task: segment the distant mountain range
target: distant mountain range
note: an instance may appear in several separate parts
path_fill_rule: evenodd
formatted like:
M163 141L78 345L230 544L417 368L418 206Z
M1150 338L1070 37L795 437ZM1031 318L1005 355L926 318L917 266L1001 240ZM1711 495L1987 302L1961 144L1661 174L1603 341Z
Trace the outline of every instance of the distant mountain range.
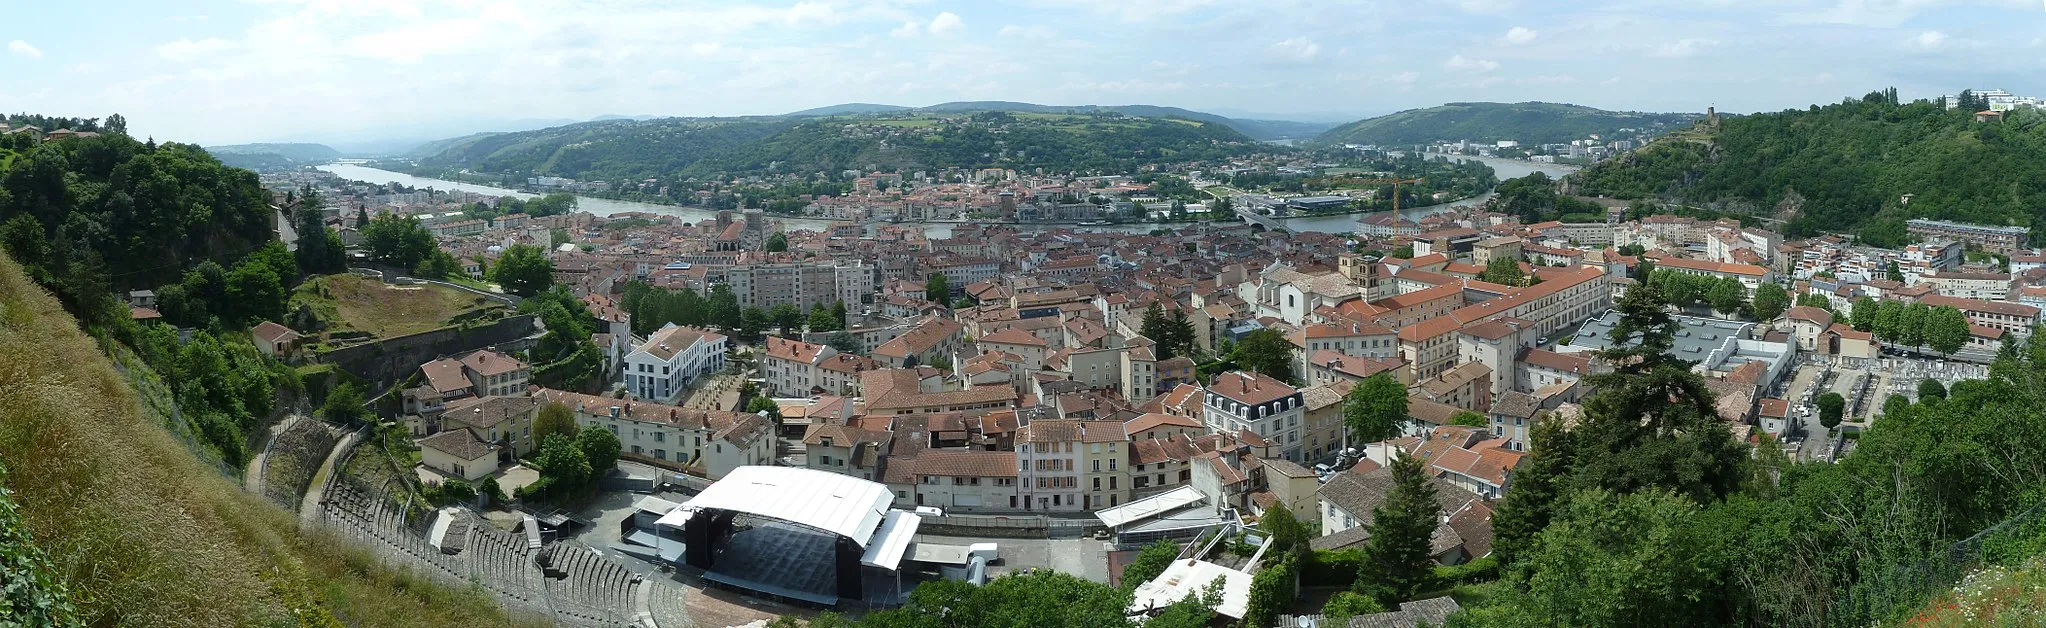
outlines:
M341 157L341 153L333 148L323 144L309 143L255 143L204 147L206 151L226 165L255 170L290 168L328 162Z
M1409 110L1344 124L1327 130L1313 140L1315 144L1403 145L1462 140L1489 142L1513 140L1526 144L1561 143L1594 135L1611 137L1630 129L1654 135L1689 126L1701 114L1617 112L1576 105L1538 102L1509 103L1459 102L1429 108Z
M922 107L911 107L865 103L850 103L809 109L786 114L791 117L816 117L904 112L953 113L996 111L1031 113L1069 113L1114 112L1129 116L1156 118L1179 118L1226 125L1251 138L1260 140L1303 139L1314 137L1334 125L1330 123L1278 120L1233 118L1175 107L1150 105L1087 105L1065 106L1006 101L957 101Z

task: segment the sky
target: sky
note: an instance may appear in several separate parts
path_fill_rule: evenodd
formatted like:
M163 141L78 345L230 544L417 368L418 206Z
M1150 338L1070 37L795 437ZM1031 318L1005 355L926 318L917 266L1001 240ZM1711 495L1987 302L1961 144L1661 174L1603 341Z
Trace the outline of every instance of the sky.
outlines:
M1895 85L1906 100L1983 87L2046 96L2046 0L1253 0L800 1L582 0L0 0L10 10L0 60L0 102L10 111L93 117L122 113L134 134L208 145L260 141L322 141L338 145L437 138L484 130L530 128L609 115L699 116L772 114L847 102L925 105L961 100L1010 100L1052 104L1158 104L1232 115L1334 121L1456 101L1552 101L1623 110L1752 112L1807 106Z

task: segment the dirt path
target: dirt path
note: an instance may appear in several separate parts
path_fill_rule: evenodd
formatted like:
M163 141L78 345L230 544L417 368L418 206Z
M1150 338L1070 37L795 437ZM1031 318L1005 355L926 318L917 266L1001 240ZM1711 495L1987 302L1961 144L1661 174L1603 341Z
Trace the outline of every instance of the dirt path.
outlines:
M337 461L356 444L360 431L348 433L339 440L323 462L308 485L306 493L300 503L300 512L301 528L307 528L317 521L320 508L329 479L336 470Z
M266 430L260 444L259 453L252 457L244 473L245 491L258 495L265 494L264 476L263 472L275 438L293 426L299 418L295 413L279 421Z

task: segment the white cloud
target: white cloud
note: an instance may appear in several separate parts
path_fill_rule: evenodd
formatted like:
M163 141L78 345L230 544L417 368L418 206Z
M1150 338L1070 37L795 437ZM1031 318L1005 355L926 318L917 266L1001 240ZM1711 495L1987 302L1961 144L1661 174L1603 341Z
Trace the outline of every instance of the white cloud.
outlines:
M1268 52L1280 60L1301 63L1311 62L1318 58L1322 49L1320 44L1310 39L1303 37L1295 37L1271 44L1268 48Z
M1721 43L1716 40L1696 38L1684 38L1657 46L1654 50L1654 55L1662 57L1680 58L1693 56L1707 49L1715 47Z
M1394 75L1389 78L1391 82L1410 85L1416 82L1420 76L1419 72L1410 71L1406 71Z
M38 49L27 42L20 40L14 40L8 43L8 50L17 55L34 59L38 59L42 57L42 52Z
M159 56L172 61L182 63L192 61L209 53L227 48L230 44L226 41L218 38L208 38L196 41L185 38L180 39L157 46L154 51Z
M1940 31L1934 30L1928 30L1921 33L1914 38L1915 43L1920 47L1926 49L1935 49L1939 47L1948 40L1949 36Z
M1510 29L1506 34L1504 38L1507 44L1525 44L1534 41L1538 36L1538 31L1524 27L1517 26Z
M1497 69L1499 64L1491 60L1467 58L1461 55L1454 55L1443 64L1447 69L1466 71L1488 72Z
M1511 9L1517 4L1517 0L1438 0L1438 2L1449 4L1466 13L1485 14L1489 15L1503 13Z
M1054 39L1057 35L1056 31L1050 28L1042 26L1023 26L1011 24L1000 28L997 33L999 37L1029 40L1047 40Z
M928 29L933 35L948 36L958 33L964 28L962 19L956 14L949 12L942 12L930 21Z

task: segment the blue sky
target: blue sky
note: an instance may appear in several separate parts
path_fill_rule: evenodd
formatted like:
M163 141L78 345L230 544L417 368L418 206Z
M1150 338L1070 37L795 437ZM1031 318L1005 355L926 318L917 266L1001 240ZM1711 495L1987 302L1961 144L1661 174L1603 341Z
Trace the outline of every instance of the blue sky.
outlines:
M635 0L99 0L66 2L10 0L6 51L0 54L0 101L10 110L93 116L123 112L135 133L202 143L297 140L337 142L438 136L602 115L766 115L849 101L923 105L955 100L1015 100L1053 104L1159 104L1222 112L1334 119L1465 100L1571 102L1612 109L1757 111L1797 107L1896 85L1908 99L1982 86L2046 96L2046 0L1388 0L1384 1L1046 0L971 3L894 1L714 2Z

